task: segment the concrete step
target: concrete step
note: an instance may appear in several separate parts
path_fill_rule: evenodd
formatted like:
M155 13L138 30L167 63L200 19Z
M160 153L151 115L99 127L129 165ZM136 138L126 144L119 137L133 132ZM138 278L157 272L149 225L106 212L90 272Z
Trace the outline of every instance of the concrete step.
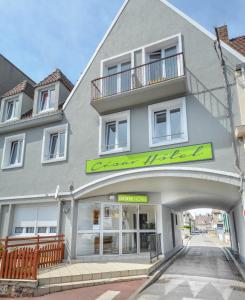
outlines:
M135 275L137 276L131 275L133 276L124 276L109 278L101 279L89 280L85 280L79 281L58 283L43 285L38 287L35 293L35 296L43 296L49 294L63 291L68 290L80 288L93 286L111 283L124 282L135 280L143 279L147 279L149 275Z
M132 276L147 275L148 275L148 269L141 268L143 269L115 271L114 271L98 273L78 274L71 275L55 276L51 277L39 278L38 283L39 281L39 286L43 286L57 284L73 283L76 282L100 280L115 278Z

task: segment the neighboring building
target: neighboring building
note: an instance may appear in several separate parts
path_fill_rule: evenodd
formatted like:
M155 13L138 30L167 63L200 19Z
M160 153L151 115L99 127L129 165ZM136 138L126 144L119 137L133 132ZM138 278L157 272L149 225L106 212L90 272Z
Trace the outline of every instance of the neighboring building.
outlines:
M0 97L6 92L8 91L24 80L27 80L30 84L34 84L36 83L23 72L7 59L2 55L0 53Z
M180 212L191 208L210 207L229 212L233 249L239 252L241 259L245 260L245 230L241 197L242 170L245 170L245 155L237 156L237 152L244 154L243 144L233 139L235 127L239 132L240 140L245 135L243 129L245 118L243 79L242 75L245 57L222 41L221 46L229 72L227 90L224 84L223 71L218 48L214 48L216 37L164 0L128 0L123 6L75 87L70 94L72 86L59 72L52 75L34 88L33 104L26 89L20 89L18 112L12 121L6 120L5 109L9 99L3 98L2 121L0 128L0 156L3 162L0 172L1 236L11 235L26 236L34 234L65 233L67 257L92 260L129 254L134 255L148 253L148 237L155 233L161 234L161 242L164 255L168 257L182 247L181 230L182 220ZM228 98L227 94L232 96L232 108Z
M204 231L208 231L212 229L212 215L210 214L207 214L203 215L196 215L195 218L195 227L197 230Z
M218 28L218 33L221 40L233 48L237 51L241 53L241 54L245 56L245 35L237 37L231 39L229 38L229 34L227 25L225 25Z
M191 232L191 231L195 229L195 220L190 211L184 211L183 214L183 229L184 237L190 236Z

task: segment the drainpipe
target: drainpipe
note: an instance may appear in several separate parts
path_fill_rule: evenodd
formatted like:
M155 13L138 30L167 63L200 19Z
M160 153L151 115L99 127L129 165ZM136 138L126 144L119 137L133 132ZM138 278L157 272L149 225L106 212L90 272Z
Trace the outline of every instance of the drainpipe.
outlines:
M234 165L240 176L240 189L241 197L242 199L243 187L244 172L242 171L240 165L238 152L236 139L235 134L235 128L233 116L232 111L232 96L227 73L227 68L225 60L223 55L223 51L221 45L220 39L217 28L215 28L215 29L217 40L214 45L217 53L220 60L223 73L223 77L225 86L225 91L227 100L228 108L228 116L230 120L231 131L232 141L232 145L235 156L235 158ZM220 55L218 53L216 45L218 48Z

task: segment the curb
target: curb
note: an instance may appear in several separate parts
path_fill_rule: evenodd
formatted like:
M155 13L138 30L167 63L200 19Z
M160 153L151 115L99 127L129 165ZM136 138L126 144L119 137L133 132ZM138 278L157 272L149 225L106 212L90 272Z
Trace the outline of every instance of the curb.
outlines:
M170 258L169 258L165 261L159 266L158 270L156 270L154 274L150 276L148 280L133 293L127 300L135 300L138 294L139 294L151 285L158 280L165 271L173 264L176 259L187 251L188 247L191 237L190 237L186 245L184 246L179 250Z
M245 271L241 266L239 262L234 256L230 250L229 248L225 247L222 248L223 250L229 257L233 262L235 266L240 274L244 282L245 282Z

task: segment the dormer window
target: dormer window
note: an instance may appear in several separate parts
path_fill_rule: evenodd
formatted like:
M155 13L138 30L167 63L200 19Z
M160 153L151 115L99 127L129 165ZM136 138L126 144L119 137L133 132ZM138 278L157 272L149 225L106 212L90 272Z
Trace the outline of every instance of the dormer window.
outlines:
M4 114L3 119L4 122L7 121L17 118L18 112L19 99L17 98L13 98L15 99L11 99L5 102Z
M54 109L55 105L55 89L54 87L47 90L41 91L40 94L38 109L38 113L43 112Z

